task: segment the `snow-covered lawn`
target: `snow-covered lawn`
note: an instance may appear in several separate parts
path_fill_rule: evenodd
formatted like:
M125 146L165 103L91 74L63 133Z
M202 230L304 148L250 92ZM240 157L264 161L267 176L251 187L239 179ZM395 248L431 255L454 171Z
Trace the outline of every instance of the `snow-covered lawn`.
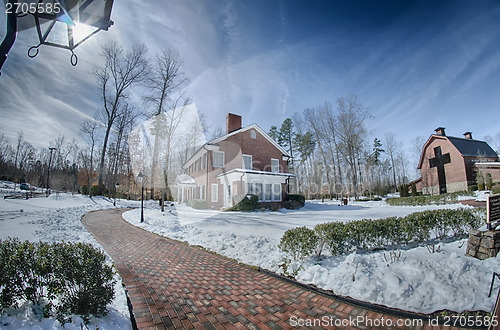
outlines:
M440 250L431 254L425 246L395 249L395 254L400 256L391 258L391 251L356 253L338 257L327 257L320 262L313 258L292 266L299 269L295 278L305 283L311 283L339 294L371 302L413 311L428 313L442 309L492 311L495 297L487 298L492 272L500 270L500 262L495 258L481 261L465 256L466 240L460 241L436 243L435 250ZM392 207L383 202L360 202L341 207L335 202L308 202L304 208L292 211L284 210L277 212L224 212L208 210L195 210L183 205L175 205L161 213L156 202L148 201L145 205L145 222L140 225L140 208L125 212L124 217L131 223L162 235L198 245L248 264L255 265L282 274L282 257L277 247L282 234L288 229L304 225L312 227L317 224L332 221L348 221L366 218L382 218L390 216L402 216L418 211L448 207L457 208L461 205L413 207ZM30 240L87 242L99 246L81 222L81 216L93 210L112 208L112 201L98 196L92 200L85 196L66 194L52 194L49 198L17 199L3 199L3 194L9 193L14 188L5 182L0 182L0 239L10 236ZM117 275L116 296L108 316L93 320L88 328L111 329L128 329L130 324L126 298ZM31 328L48 329L59 328L60 324L54 319L39 320L29 307L0 317L0 326L9 329ZM117 200L117 207L140 207L140 202ZM65 329L79 329L82 321L75 317L73 324L66 324Z
M53 194L49 197L32 198L28 200L22 199L3 199L4 195L11 194L13 187L10 182L0 181L0 240L9 237L17 237L22 240L53 242L51 241L86 242L101 247L82 224L81 217L90 211L109 208L113 207L112 201L102 197L97 197L92 201L87 196L66 194ZM104 317L92 320L88 326L91 330L97 328L102 329L131 329L130 317L121 278L115 275L117 282L115 288L116 298L108 309L110 313ZM0 327L7 329L55 329L63 327L55 318L42 319L34 314L30 306L25 306L17 311L12 310L5 314L0 316ZM74 315L73 322L65 325L64 329L80 329L84 321ZM137 207L141 203L125 201L118 201L118 207Z
M297 272L297 280L331 290L337 294L388 306L416 312L429 313L443 309L460 312L466 310L477 310L492 311L495 297L487 298L492 272L500 270L500 263L496 257L481 261L465 256L466 239L453 242L435 242L433 254L426 246L409 248L405 247L390 251L355 253L345 256L327 257L320 261L313 258L291 265ZM464 207L458 204L442 206L396 207L389 206L384 202L359 202L340 207L336 202L307 202L304 208L297 210L282 210L278 212L223 212L208 210L195 210L184 205L176 205L163 213L157 209L145 209L145 223L140 223L140 209L124 212L124 218L131 223L155 233L203 247L245 263L261 267L282 274L282 256L277 246L282 235L288 229L304 225L313 228L316 224L332 221L347 221L369 218L375 219L393 216L402 216L415 212L430 209Z

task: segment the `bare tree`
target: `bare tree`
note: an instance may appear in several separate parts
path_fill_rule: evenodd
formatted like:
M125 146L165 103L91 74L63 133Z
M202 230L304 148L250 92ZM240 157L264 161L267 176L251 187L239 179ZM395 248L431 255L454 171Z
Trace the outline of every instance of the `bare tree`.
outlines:
M394 187L398 188L397 187L396 176L396 161L398 150L402 149L401 148L401 144L400 143L396 141L394 133L388 131L385 135L385 149L391 163L393 177L393 181Z
M143 99L148 103L153 104L153 112L148 116L153 118L150 134L154 136L153 156L150 177L151 196L154 198L154 189L157 184L164 188L163 197L166 198L168 193L168 175L170 167L172 139L178 126L182 119L183 111L190 100L186 91L182 89L188 80L182 68L182 61L178 52L172 49L168 49L156 55L156 60L147 79L147 83L150 93ZM166 155L162 171L159 167L160 141L164 144ZM163 176L159 181L156 176ZM182 106L178 107L179 102L182 102Z
M368 111L359 100L357 96L353 94L338 98L338 112L335 123L335 129L340 151L349 167L349 171L348 175L350 178L355 197L358 196L359 173L358 169L361 150L367 133L365 125L365 121L371 116Z
M89 164L87 168L88 184L88 194L91 199L91 193L93 173L94 164L93 160L95 147L99 139L99 125L96 121L88 120L83 122L80 130L82 136L89 146L90 150L90 157Z
M124 53L123 48L116 43L112 43L103 47L102 54L105 59L104 66L94 70L100 90L103 106L99 112L98 117L104 123L105 131L99 166L99 177L98 194L102 194L107 146L110 137L111 131L116 119L123 115L126 105L129 90L136 84L142 82L145 78L148 71L148 67L145 58L146 48L144 45L134 48L130 53Z

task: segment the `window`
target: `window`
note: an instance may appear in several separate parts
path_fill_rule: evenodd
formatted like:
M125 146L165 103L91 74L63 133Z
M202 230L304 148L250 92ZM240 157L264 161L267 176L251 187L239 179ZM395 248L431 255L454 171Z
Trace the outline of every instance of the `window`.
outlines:
M272 199L272 184L265 184L265 199L263 200L267 201L271 201Z
M218 184L212 184L211 187L211 202L218 202Z
M272 199L274 201L281 201L281 184L273 184Z
M255 130L251 130L250 133L251 140L252 139L256 139L256 134Z
M279 173L280 172L279 169L279 160L277 159L271 158L271 172Z
M213 167L224 167L224 152L213 151Z
M206 154L203 154L202 158L201 169L203 170L205 169L206 159L206 155L208 154L204 153Z
M251 170L252 168L252 157L251 155L247 155L243 154L242 159L243 157L243 169Z
M199 193L200 199L204 200L205 199L204 192L204 186L202 185L199 187L200 189Z

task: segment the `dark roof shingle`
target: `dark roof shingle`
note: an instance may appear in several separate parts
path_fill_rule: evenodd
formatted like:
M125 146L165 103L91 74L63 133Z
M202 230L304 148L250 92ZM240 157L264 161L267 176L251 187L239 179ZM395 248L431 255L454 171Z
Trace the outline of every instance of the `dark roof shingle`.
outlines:
M454 145L463 156L469 156L494 157L498 157L495 151L484 141L454 137L448 136L449 141Z

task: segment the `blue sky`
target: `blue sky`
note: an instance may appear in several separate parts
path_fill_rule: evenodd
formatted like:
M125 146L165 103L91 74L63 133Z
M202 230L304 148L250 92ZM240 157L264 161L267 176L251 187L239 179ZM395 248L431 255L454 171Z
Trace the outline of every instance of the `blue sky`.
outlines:
M115 23L108 32L101 32L76 50L80 63L74 68L69 63L70 53L60 49L42 48L38 57L32 60L26 56L27 49L37 43L34 29L20 32L0 77L0 131L14 139L19 130L23 130L27 139L36 146L46 146L60 134L77 139L80 122L93 115L100 104L91 67L100 64L99 47L113 39L128 47L145 42L151 55L166 48L176 48L183 58L185 70L190 80L190 94L199 111L205 114L210 127L224 127L225 114L231 112L243 115L243 125L256 123L267 131L271 125L279 126L285 118L326 101L334 103L338 97L354 92L374 116L369 120L370 141L390 131L401 141L407 141L418 135L428 137L438 125L446 127L449 135L459 136L466 131L472 131L475 139L500 132L500 2L484 0L472 1L370 1L226 0L115 0L112 17ZM5 17L0 15L0 36L5 34ZM142 103L136 94L137 107L143 107Z

